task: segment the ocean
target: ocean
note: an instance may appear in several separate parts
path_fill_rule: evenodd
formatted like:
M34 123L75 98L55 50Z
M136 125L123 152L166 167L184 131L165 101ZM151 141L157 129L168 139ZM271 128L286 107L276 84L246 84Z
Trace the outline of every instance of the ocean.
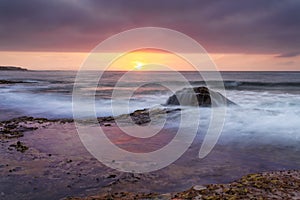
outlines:
M0 85L0 109L2 110L0 118L2 120L25 115L37 117L56 118L72 118L72 95L73 85L76 75L76 71L32 71L24 72L0 71L0 80L7 80L21 82L14 84L4 84ZM300 72L222 72L221 74L223 79L227 97L242 107L256 109L277 111L283 114L299 114L300 104L299 100L300 96ZM132 111L139 109L147 108L163 104L172 93L166 88L158 84L166 83L175 85L181 90L181 83L172 72L146 72L139 71L130 73L130 82L122 83L122 87L115 87L116 83L125 72L105 72L100 80L96 95L97 113L98 116L107 116L111 115L110 108L107 107L110 103L112 91L120 90L129 91L138 84L147 84L134 92L134 96L130 100L134 102L130 107ZM198 72L180 72L186 78L192 86L200 86L206 84ZM92 72L86 72L87 82L89 76L93 78L96 74Z
M237 134L238 137L244 134L248 134L276 136L277 139L284 138L285 140L288 138L298 141L300 140L300 72L221 72L222 77L226 91L226 97L237 104L239 107L228 107L223 129L223 133ZM43 117L52 119L61 118L72 118L72 95L73 87L77 71L0 71L0 80L8 80L18 82L14 84L4 84L0 85L0 109L1 111L0 120L6 120L21 116ZM172 92L162 85L165 83L175 85L180 90L184 85L173 72L151 72L135 71L129 74L129 78L122 80L121 86L116 86L117 80L118 82L125 72L117 72L112 71L103 73L96 90L95 102L97 117L112 116L111 101L112 91L131 91L133 87L139 84L143 85L134 92L129 102L129 113L139 109L158 107L164 104ZM193 86L201 86L206 84L198 72L180 72L189 82ZM86 71L86 80L88 83L90 77L99 76L93 71ZM118 101L113 105L118 107ZM90 90L90 87L86 87L85 90ZM122 98L117 100L122 102ZM207 80L212 82L216 80Z

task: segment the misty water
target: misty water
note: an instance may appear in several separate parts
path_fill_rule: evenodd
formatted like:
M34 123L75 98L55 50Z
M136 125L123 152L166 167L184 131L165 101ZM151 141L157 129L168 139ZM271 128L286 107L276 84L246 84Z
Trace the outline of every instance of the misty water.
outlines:
M150 191L164 192L182 190L199 183L229 182L247 173L275 170L292 169L299 169L300 161L300 72L221 72L226 91L222 93L227 98L237 104L237 106L227 106L225 120L220 137L213 151L203 159L198 159L198 153L211 118L211 108L196 108L192 106L182 106L180 110L192 118L199 117L199 127L196 138L191 147L181 158L169 167L157 172L161 180L170 181L162 188L158 188L154 185L149 184ZM20 83L0 85L0 120L7 120L21 116L43 117L52 119L67 118L72 118L72 93L76 75L76 71L44 71L8 72L0 71L0 80L16 81ZM127 114L136 110L147 108L165 108L164 104L173 93L162 85L166 83L180 90L186 85L178 80L172 72L132 72L127 79L122 82L121 87L115 85L125 72L105 72L99 82L96 88L91 83L89 86L89 80L98 74L86 71L86 88L82 88L83 92L90 96L90 91L96 91L95 98L95 109L98 117L112 116L112 100L120 114ZM55 142L58 146L60 142L55 135L45 140L36 140L37 135L26 136L25 139L40 148L49 151ZM129 92L136 86L141 84L144 86L138 88L130 99L128 111L122 108L126 99L112 99L112 93L116 91ZM202 86L206 84L199 73L193 72L181 72L193 87ZM171 119L166 124L167 131L173 134L178 128L180 113L175 112L170 115ZM61 144L58 149L68 155L76 148L83 148L81 143L77 141L72 148ZM86 188L72 190L71 194L82 193ZM81 107L85 118L85 102L83 98ZM60 185L55 186L54 182L49 181L49 187L60 187ZM58 190L57 196L63 196L65 191ZM187 127L191 126L195 121L181 125ZM87 178L82 183L89 184L91 180ZM97 173L108 169L102 166ZM211 88L218 92L220 88ZM212 83L217 80L207 80ZM200 116L198 116L196 111L200 111ZM88 161L89 166L95 166ZM157 143L164 143L158 139ZM97 187L97 184L90 187ZM9 180L13 184L14 180Z

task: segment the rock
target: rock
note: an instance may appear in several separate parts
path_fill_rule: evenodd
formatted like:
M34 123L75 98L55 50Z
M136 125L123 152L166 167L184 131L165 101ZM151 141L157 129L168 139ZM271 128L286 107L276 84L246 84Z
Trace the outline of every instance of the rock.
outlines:
M135 123L136 124L140 125L148 123L151 121L149 114L149 110L148 109L144 109L142 110L137 110L132 113L129 114L132 119Z
M11 144L10 147L13 147L18 151L22 153L23 153L27 150L30 149L21 142L19 141L18 140L16 144Z
M3 121L0 122L0 139L10 139L22 137L24 136L24 132L32 131L37 130L40 126L45 127L49 125L51 124L49 123L59 122L62 120L60 119L55 119L55 120L43 118L36 118L24 116L16 118L14 118L9 120ZM73 120L64 120L67 124L67 122L71 122Z
M0 84L13 84L22 83L26 83L22 81L17 81L7 80L0 80Z
M211 90L206 87L195 87L193 88L185 88L176 92L175 94L169 97L166 103L166 105L173 105L192 106L210 107L212 104L217 106L232 105L236 105L236 104L228 99L218 92Z
M117 175L113 174L112 174L107 177L108 179L112 178L116 178Z
M202 185L196 185L192 188L197 191L198 191L206 189L206 187Z
M145 109L137 110L129 114L124 114L116 117L116 118L119 122L126 123L130 123L131 121L131 119L133 123L139 125L146 125L151 122L151 118L149 117L152 117L153 121L154 124L155 122L155 118L159 118L159 117L169 113L176 112L180 111L182 109L178 108L174 109L169 108L165 108L161 109L162 108L151 109L147 109L147 108ZM130 122L128 120L129 116L131 118ZM102 126L103 124L103 120L101 120ZM99 122L99 117L98 120Z
M204 186L198 185L184 191L164 194L148 193L121 192L115 193L111 193L112 189L110 186L107 190L95 196L83 197L68 197L64 200L80 200L113 199L119 200L130 199L194 199L211 199L209 200L218 199L299 199L300 195L300 170L291 170L289 171L281 171L273 173L266 172L259 174L252 174L245 176L238 180L227 184L212 184ZM286 175L292 175L291 177Z

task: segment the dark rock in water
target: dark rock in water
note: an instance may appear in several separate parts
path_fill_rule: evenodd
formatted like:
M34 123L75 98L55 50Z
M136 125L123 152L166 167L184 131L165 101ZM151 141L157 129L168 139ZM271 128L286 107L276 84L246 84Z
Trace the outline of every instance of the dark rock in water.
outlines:
M132 113L129 114L132 119L135 123L136 124L140 125L148 123L151 121L149 113L149 110L148 109L144 109L142 110L137 110Z
M221 94L217 92L211 90L206 87L195 87L193 88L185 88L176 92L175 94L169 97L166 103L166 105L174 105L191 106L195 106L208 107L211 106L214 102L214 105L218 106L231 105L236 105L235 103L229 100Z
M28 148L28 147L24 145L25 144L19 141L17 141L17 143L9 145L11 146L9 147L14 147L16 150L21 152L22 153L23 153L30 148Z
M0 84L13 84L22 83L26 83L22 81L17 81L7 80L0 80Z
M151 122L151 120L150 115L154 116L158 116L162 115L166 113L168 113L166 114L179 111L182 109L152 109L154 110L147 109L143 109L141 110L137 110L132 113L129 114L129 115L134 123L138 125L145 125ZM150 113L151 111L151 115Z
M175 109L171 108L160 108L152 109L144 108L146 109L137 110L129 114L123 114L115 117L115 119L114 118L112 117L102 117L98 118L98 122L100 123L100 126L106 126L107 122L113 122L116 119L117 120L122 123L132 123L132 122L137 125L142 125L140 126L146 125L151 122L152 119L150 118L153 117L154 119L154 124L155 122L155 117L157 119L160 117L166 114L167 114L180 111L182 109L178 108ZM129 122L128 118L132 118L131 119Z
M0 121L0 139L10 139L22 137L24 136L24 132L31 131L38 129L41 126L46 127L44 126L48 126L51 122L61 122L61 120L60 119L54 120L52 120L44 118L36 118L24 116L20 117L5 121ZM67 121L71 123L72 120Z

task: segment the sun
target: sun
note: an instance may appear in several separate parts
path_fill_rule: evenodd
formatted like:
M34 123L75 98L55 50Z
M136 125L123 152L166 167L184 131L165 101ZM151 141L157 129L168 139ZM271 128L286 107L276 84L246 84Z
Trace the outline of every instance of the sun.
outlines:
M134 66L135 71L136 70L141 70L143 67L144 63L137 61L136 61L132 63L136 64Z

